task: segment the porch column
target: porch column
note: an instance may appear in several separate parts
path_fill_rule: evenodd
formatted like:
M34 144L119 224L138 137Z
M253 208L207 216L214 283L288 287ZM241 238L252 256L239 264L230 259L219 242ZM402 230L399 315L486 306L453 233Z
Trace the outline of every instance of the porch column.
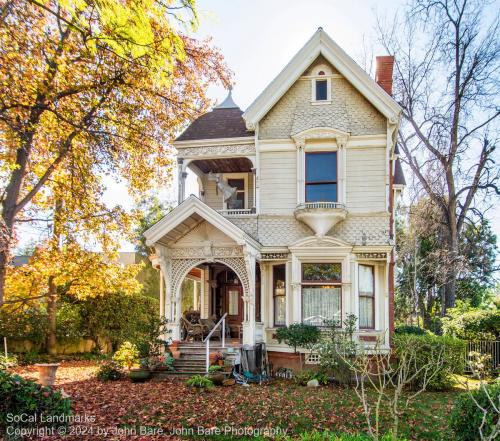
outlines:
M178 204L182 203L184 201L185 197L185 182L187 175L186 169L187 167L187 161L181 158L178 158Z
M244 319L242 324L243 330L243 344L254 345L255 343L255 304L256 298L255 291L256 275L255 277L256 265L256 260L254 255L248 254L245 258L246 262L246 268L248 272L249 285L248 292L244 292L243 301L244 299Z
M193 308L194 310L198 310L199 305L198 300L198 282L195 280L193 280Z
M256 205L257 207L256 200L257 191L256 184L256 176L257 170L255 167L251 169L252 173L253 183L253 199L252 212L256 212Z
M160 277L159 283L159 287L160 307L160 317L166 316L165 315L165 298L164 287L163 274L160 268L159 273L159 279Z

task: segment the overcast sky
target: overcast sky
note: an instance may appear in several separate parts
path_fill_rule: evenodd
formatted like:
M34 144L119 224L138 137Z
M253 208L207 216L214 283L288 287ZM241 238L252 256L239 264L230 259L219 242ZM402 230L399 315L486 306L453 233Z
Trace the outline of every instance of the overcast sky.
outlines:
M365 48L374 55L382 55L374 40L375 15L392 17L395 10L406 2L401 0L356 0L350 1L338 0L198 0L201 24L197 34L200 38L211 37L214 45L221 50L229 67L234 72L234 82L233 99L244 111L258 95L281 70L320 26L353 58L363 65ZM118 203L130 207L130 201L123 186L109 181L106 200L110 205ZM223 100L227 92L220 86L214 86L209 90L210 97L219 101ZM496 232L500 236L500 210L489 213ZM176 196L175 183L170 188L160 189L164 198L174 200ZM188 180L187 194L195 191L194 179ZM131 244L124 244L124 249L131 250Z

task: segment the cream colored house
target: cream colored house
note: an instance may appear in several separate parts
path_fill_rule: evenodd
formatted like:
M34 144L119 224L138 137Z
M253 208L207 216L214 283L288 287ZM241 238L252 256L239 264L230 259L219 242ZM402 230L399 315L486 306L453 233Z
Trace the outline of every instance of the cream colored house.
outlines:
M164 284L161 309L170 322L174 340L182 339L180 290L183 279L187 276L197 280L195 306L204 318L214 315L225 320L233 338L240 338L243 343L265 342L270 353L291 352L290 348L278 344L274 337L277 328L299 321L322 326L325 319L344 319L350 312L358 317L358 339L369 342L380 336L387 336L393 327L394 201L405 184L395 142L401 110L391 95L393 57L378 57L376 80L372 79L320 28L244 113L240 110L229 95L224 102L192 123L174 143L178 153L179 187L179 205L145 233L148 244L154 248L153 263L161 269ZM198 176L200 195L185 197L185 183L188 168Z

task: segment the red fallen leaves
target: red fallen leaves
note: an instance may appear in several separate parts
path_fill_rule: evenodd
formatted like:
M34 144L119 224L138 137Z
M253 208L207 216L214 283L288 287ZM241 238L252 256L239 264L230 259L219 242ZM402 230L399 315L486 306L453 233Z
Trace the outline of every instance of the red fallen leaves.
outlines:
M198 392L185 386L183 381L172 379L142 383L131 383L128 379L103 383L95 378L96 362L63 362L57 372L56 388L62 388L71 398L73 415L86 415L94 417L94 421L84 426L87 432L61 437L52 437L48 439L75 440L157 440L186 439L170 433L174 430L192 428L196 431L198 427L209 428L230 426L234 427L273 428L288 429L288 434L312 430L348 431L352 433L365 431L366 425L361 406L353 391L329 386L315 389L297 386L289 382L279 381L266 385L253 385L247 388L237 386L216 388L211 391ZM28 367L16 370L23 376L37 379L36 368ZM159 435L140 433L139 426L145 429L162 429L165 434ZM106 435L95 435L99 429L108 431ZM130 431L127 433L117 433L118 429ZM429 417L422 426L429 425ZM432 405L434 415L437 409ZM443 422L435 421L438 426Z

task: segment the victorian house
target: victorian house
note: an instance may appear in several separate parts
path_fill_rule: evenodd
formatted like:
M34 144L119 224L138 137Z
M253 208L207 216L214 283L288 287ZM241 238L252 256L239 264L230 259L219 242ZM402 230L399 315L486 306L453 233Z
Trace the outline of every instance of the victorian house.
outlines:
M376 75L374 80L350 58L320 27L306 44L244 112L233 101L230 94L221 104L192 122L174 143L178 153L178 206L145 233L148 245L154 248L153 264L162 271L161 311L169 320L173 340L189 338L183 326L181 284L186 277L196 281L192 306L204 318L223 319L229 336L243 344L266 343L270 357L276 359L293 350L275 340L276 328L299 322L322 326L326 320L343 320L349 313L357 316L357 338L368 343L380 338L388 345L393 325L394 283L394 204L405 183L395 144L401 109L391 96L393 56L377 57ZM199 194L187 197L184 183L189 169L198 177Z

